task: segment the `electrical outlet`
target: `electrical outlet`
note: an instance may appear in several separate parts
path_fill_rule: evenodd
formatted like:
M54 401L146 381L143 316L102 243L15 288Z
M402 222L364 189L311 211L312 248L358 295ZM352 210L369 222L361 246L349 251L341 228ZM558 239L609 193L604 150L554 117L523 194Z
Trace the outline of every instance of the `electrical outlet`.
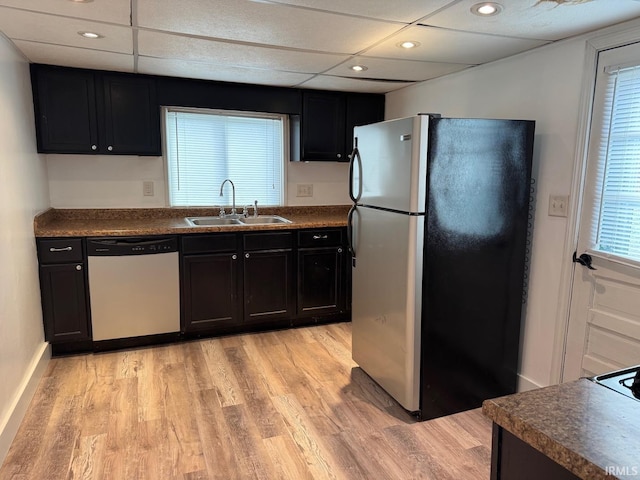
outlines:
M313 197L313 184L297 184L297 192L296 196L299 197Z
M143 196L154 196L154 182L152 181L143 181Z
M568 196L550 195L549 199L549 203L548 216L568 217Z

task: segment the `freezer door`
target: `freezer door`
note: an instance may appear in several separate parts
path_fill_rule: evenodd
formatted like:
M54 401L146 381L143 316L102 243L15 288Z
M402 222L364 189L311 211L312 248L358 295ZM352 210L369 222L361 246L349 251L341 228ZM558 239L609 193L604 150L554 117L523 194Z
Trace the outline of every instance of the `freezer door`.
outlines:
M404 118L354 128L354 135L360 156L361 168L353 169L352 187L359 204L372 206L404 212L424 213L425 209L428 131L429 117L425 115Z
M357 207L353 215L353 246L357 254L353 271L352 326L352 356L357 364L408 411L417 411L419 407L420 343L421 325L420 318L422 291L422 246L424 223L424 216L413 216L363 207Z

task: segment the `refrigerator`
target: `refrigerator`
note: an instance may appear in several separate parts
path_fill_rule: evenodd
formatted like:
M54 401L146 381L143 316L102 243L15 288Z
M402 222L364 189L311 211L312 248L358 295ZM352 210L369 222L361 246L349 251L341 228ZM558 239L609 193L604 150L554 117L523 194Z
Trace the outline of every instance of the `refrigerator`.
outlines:
M422 421L481 406L483 400L516 392L526 253L530 221L531 169L535 121L445 118L431 114L423 114L354 128L354 151L351 157L349 189L353 205L349 213L348 233L352 258L352 357L359 367L410 413Z

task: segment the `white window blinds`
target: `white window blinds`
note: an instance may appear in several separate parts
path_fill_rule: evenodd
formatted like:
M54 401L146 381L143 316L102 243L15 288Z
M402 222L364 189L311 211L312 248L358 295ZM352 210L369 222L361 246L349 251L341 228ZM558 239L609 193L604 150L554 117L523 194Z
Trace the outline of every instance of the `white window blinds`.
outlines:
M219 196L221 184L227 178L233 181L236 191L236 204L239 211L243 205L253 204L256 199L260 205L279 205L283 204L284 132L285 116L256 113L165 108L165 134L169 200L171 206L199 206L232 205L232 191L229 185L225 185L223 198Z
M609 76L604 101L604 118L600 140L599 197L600 201L595 249L604 252L640 261L640 66L605 68L604 73Z

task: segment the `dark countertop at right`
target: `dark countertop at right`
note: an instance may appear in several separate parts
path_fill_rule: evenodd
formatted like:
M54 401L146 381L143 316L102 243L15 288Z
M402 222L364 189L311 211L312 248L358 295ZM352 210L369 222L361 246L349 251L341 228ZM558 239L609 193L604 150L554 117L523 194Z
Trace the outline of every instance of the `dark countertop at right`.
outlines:
M580 478L591 480L618 478L626 479L640 478L640 403L584 378L576 381L484 401L483 413L495 423L544 454ZM617 477L610 474L612 467L624 468L625 476Z

